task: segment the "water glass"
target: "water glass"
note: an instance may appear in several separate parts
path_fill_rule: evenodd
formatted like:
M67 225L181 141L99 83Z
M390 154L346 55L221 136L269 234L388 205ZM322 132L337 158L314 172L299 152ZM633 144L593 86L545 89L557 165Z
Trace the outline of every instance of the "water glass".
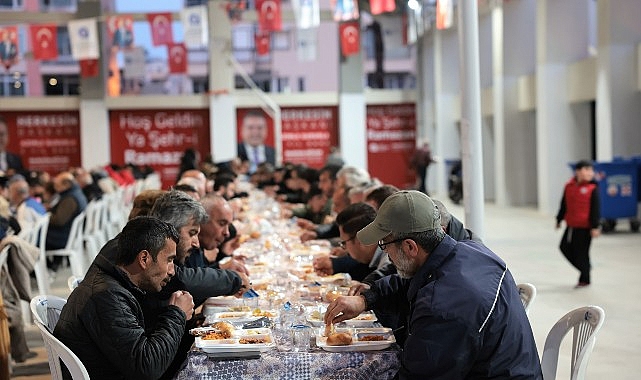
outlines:
M310 348L310 341L312 334L312 327L305 325L293 325L290 330L291 333L293 350L296 352L307 352Z

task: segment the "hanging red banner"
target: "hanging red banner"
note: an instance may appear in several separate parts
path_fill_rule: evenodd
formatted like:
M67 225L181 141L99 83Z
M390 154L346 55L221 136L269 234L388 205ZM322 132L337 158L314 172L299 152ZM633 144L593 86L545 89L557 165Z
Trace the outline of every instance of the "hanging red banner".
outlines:
M416 106L412 103L383 105L371 105L366 108L368 167L371 176L379 179L384 183L394 185L402 189L411 188L415 182L415 175L409 163L415 149L416 129Z
M5 68L8 69L18 61L18 43L17 26L6 26L4 27L0 27L0 61Z
M360 42L359 21L352 21L340 23L339 28L340 37L341 45L341 51L344 56L347 56L357 54L360 52Z
M256 0L256 9L258 13L258 20L259 30L264 32L269 31L282 31L281 0Z
M388 12L393 12L396 8L396 4L395 0L370 0L370 10L372 15L376 15Z
M270 32L265 32L257 31L255 35L255 43L256 53L260 56L268 55L270 52Z
M57 26L53 24L49 25L30 25L30 32L32 51L34 59L39 60L53 60L58 57L57 34Z
M178 44L171 44L167 45L168 50L169 72L172 73L187 73L187 51L185 46L182 42Z
M147 15L147 19L149 23L151 28L153 46L173 44L172 13L151 13Z
M88 59L86 60L79 60L80 69L80 73L81 77L85 78L92 77L97 77L99 74L99 60L95 59Z
M174 184L179 170L180 160L185 150L191 148L199 152L202 158L212 153L210 149L210 122L208 110L169 110L113 110L109 112L111 155L112 162L118 165L129 163L139 166L150 166L161 175L162 189L167 189Z
M25 168L32 171L42 171L54 175L63 170L67 170L71 167L81 167L79 111L4 111L2 114L7 123L12 152L20 155Z

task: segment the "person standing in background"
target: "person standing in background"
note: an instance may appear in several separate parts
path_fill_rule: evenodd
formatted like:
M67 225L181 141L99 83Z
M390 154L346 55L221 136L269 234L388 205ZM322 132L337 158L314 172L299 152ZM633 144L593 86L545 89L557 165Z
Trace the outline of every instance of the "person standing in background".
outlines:
M249 173L251 174L255 172L260 163L267 162L275 166L275 151L274 147L265 145L267 136L267 121L264 115L258 110L253 110L246 113L242 121L241 132L242 142L238 144L237 153L239 158L244 161L249 161L250 165Z
M561 228L561 221L565 219L566 227L560 245L560 250L569 262L580 271L579 281L575 288L581 288L590 285L590 271L591 267L589 253L592 238L600 235L599 223L600 219L600 206L598 186L594 179L595 175L592 162L585 160L580 160L575 166L575 176L566 183L559 210L556 217L556 229Z
M416 172L418 184L417 189L418 190L426 194L427 194L426 185L427 175L427 171L430 164L435 162L432 156L430 147L428 141L424 141L419 147L417 147L410 161L410 165Z
M16 154L11 153L6 150L9 143L9 137L7 121L4 117L0 115L0 171L4 172L8 176L15 174L21 174L24 170L21 158Z

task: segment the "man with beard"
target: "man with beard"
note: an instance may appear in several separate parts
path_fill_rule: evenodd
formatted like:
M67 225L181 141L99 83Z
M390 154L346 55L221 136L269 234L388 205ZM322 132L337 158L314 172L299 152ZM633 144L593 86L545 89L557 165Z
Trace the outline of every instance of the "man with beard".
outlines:
M176 247L179 239L177 231L170 225L158 219L149 217L131 219L120 233L115 264L99 255L81 283L71 294L61 312L54 334L81 359L92 379L158 378L168 367L177 352L186 323L192 316L194 304L190 293L178 291L171 294L166 308L158 312L155 325L150 325L143 315L141 301L150 294L159 292L169 281L174 274L174 260L176 256Z
M397 268L398 274L385 277L377 281L360 295L340 297L329 305L324 320L327 325L353 318L368 309L407 312L406 335L401 360L400 379L487 379L491 378L542 379L540 363L531 328L512 276L503 260L482 244L469 240L458 242L445 234L441 225L439 210L428 196L418 191L401 191L392 195L383 202L374 221L355 234L362 244L376 244L387 253Z

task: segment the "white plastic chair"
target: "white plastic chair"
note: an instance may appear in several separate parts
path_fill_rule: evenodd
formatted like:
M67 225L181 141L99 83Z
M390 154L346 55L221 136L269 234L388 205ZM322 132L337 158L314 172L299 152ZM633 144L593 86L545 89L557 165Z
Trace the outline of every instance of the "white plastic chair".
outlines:
M517 286L522 303L527 315L531 306L536 297L537 293L536 288L533 284L529 283L521 283L516 285Z
M40 322L36 322L36 324L39 329L43 339L45 348L47 352L50 369L53 380L63 380L63 373L60 361L62 361L71 374L73 380L89 380L90 377L85 367L78 357L66 346L59 340Z
M46 237L50 218L50 214L46 213L30 230L21 233L19 236L28 242L39 248L40 253L34 269L38 290L38 294L49 294L49 276L46 264Z
M67 242L64 248L52 250L46 250L46 256L68 256L73 276L84 277L86 269L85 266L85 262L84 235L83 237L84 224L86 216L85 212L83 211L76 216L73 220Z
M86 205L85 212L85 221L83 231L83 239L86 250L85 261L84 265L86 268L90 265L102 246L106 243L106 234L103 223L104 215L106 212L106 203L102 200L93 200Z
M563 339L568 332L573 329L573 336L571 362L571 380L584 380L590 354L595 346L596 336L604 323L604 310L598 306L587 306L575 309L569 312L558 321L552 328L548 334L545 343L541 364L544 380L555 380L556 376L560 346Z
M52 295L39 295L31 299L30 304L30 309L35 321L40 323L46 327L51 332L53 332L61 313L62 309L66 303L66 299Z

